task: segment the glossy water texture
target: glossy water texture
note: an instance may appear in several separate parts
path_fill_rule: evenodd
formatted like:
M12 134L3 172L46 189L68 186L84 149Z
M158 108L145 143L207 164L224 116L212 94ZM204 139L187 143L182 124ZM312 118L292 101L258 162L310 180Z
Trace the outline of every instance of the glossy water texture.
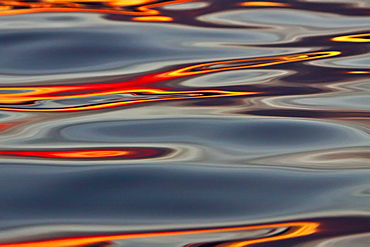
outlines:
M370 2L366 0L282 0L260 1L226 0L59 0L25 1L0 0L0 247L242 247L246 246L353 247L369 247L370 241Z

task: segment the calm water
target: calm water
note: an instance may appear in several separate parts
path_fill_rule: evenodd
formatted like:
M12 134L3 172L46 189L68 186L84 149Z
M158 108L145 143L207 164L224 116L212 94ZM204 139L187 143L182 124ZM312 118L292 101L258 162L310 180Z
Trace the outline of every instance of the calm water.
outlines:
M366 247L370 245L370 0L290 0L253 1L231 0L83 0L74 2L69 0L46 0L42 1L0 1L0 247L241 247L245 246Z

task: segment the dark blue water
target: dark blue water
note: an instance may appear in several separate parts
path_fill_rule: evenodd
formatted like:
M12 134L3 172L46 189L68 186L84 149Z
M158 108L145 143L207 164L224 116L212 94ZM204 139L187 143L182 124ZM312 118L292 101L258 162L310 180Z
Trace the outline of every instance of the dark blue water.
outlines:
M259 1L215 0L140 0L94 1L47 0L43 1L0 1L0 247L228 247L261 246L338 247L370 247L370 45L370 2L366 0L281 0Z

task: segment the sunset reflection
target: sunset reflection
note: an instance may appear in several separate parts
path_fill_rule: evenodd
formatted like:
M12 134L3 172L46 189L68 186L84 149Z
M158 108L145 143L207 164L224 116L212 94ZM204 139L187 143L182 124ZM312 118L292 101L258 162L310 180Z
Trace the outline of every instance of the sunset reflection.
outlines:
M207 89L208 90L179 90L158 86L157 83L179 78L202 74L233 70L264 67L287 63L312 60L336 56L342 53L338 51L328 51L278 56L221 61L197 64L169 71L150 74L122 82L93 84L84 84L52 86L37 86L29 87L25 86L15 87L0 87L1 94L0 101L1 106L0 110L21 111L40 111L52 112L71 111L92 110L109 108L148 102L194 98L226 97L233 96L243 96L259 94L261 92L245 91L240 92L236 91ZM54 108L32 107L37 102L51 100L81 99L91 97L104 96L110 95L115 97L109 102L97 102Z
M127 148L102 149L80 150L20 150L16 151L14 150L8 151L4 150L0 151L0 156L21 157L53 158L60 159L105 159L109 158L122 159L136 159L153 158L162 156L170 152L170 150L163 148L153 148L129 147Z
M370 228L370 124L369 84L370 0L76 0L0 0L0 206L0 247L289 247L370 245L366 242Z
M342 42L370 42L370 33L366 33L364 34L358 34L352 35L340 36L332 38L333 41Z
M342 53L338 51L328 51L326 52L322 52L306 53L290 55L278 56L262 58L242 59L225 61L206 63L191 66L184 68L168 73L168 75L172 76L191 75L222 71L229 70L242 69L263 67L293 62L310 60L336 56Z
M139 21L146 21L150 22L151 21L158 22L162 22L173 21L173 18L172 17L162 16L143 16L141 17L134 17L130 20Z
M286 230L279 234L273 236L256 239L251 239L239 241L228 241L221 246L226 247L241 247L253 244L267 242L293 238L310 235L316 232L319 225L319 223L313 222L290 222L288 223L284 223L261 225L252 226L230 227L193 230L185 230L161 232L133 233L129 234L106 235L104 236L89 236L57 239L40 241L15 243L0 244L1 247L72 247L89 245L103 242L127 239L160 237L180 235L215 233L238 232L261 229L270 229L287 228ZM191 244L187 247L190 247L194 244Z
M291 5L287 3L274 2L256 1L249 1L247 2L241 3L240 6L244 6L259 7L286 7Z
M159 11L154 9L155 8L171 4L189 2L194 0L170 0L166 1L156 0L83 0L76 1L66 0L48 0L31 2L25 1L19 1L5 0L0 2L0 4L5 6L0 6L0 15L25 14L43 12L54 12L58 11L67 12L85 12L106 13L113 14L136 15L156 15L160 13Z

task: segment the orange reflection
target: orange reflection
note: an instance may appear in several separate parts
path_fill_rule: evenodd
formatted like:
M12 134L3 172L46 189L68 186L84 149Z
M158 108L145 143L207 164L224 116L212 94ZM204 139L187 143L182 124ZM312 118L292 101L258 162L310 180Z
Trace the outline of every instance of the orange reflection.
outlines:
M109 5L114 6L134 6L143 5L147 5L151 3L155 2L157 1L149 0L113 0L111 1L106 1ZM90 0L86 0L87 3Z
M169 152L169 150L165 148L152 148L130 147L125 148L103 149L79 150L51 150L45 151L31 150L27 151L23 150L15 151L6 151L4 150L0 151L0 155L7 156L16 156L31 157L48 158L71 159L90 159L113 158L128 159L149 158L158 157L164 154Z
M28 2L8 0L0 1L0 4L5 6L0 6L0 15L26 14L30 13L51 12L86 12L105 13L114 14L137 15L157 15L161 12L152 8L154 8L170 4L187 2L195 0L170 0L164 2L160 0L76 0L46 0L35 2ZM13 7L21 7L24 9L16 9ZM95 6L100 3L102 6Z
M291 5L287 3L271 2L259 1L256 1L252 2L244 2L239 5L241 6L245 6L262 7L284 7L289 6Z
M216 62L207 63L195 65L173 71L167 74L167 75L171 76L190 75L222 71L229 70L262 67L300 61L310 60L336 56L342 53L338 51L328 51L326 52L318 52L288 55L261 58L245 59Z
M349 71L346 73L353 74L369 74L370 72L370 71Z
M370 33L366 33L364 34L359 34L353 35L341 36L332 38L333 41L342 42L370 42Z
M151 21L158 22L162 22L173 21L173 18L172 17L162 16L143 16L139 17L135 17L131 18L131 20L138 21L146 21L150 22Z
M2 11L10 10L11 8L10 6L0 6L0 12ZM1 13L0 13L1 14Z
M228 96L242 96L254 94L257 94L257 92L237 92L217 90L186 91L180 91L174 92L161 90L149 89L144 90L126 91L119 91L114 93L124 93L128 94L131 93L135 95L139 93L149 95L167 95L167 97L160 98L156 98L152 99L149 97L145 99L137 100L122 101L109 103L103 103L84 106L80 106L63 108L41 108L37 109L29 108L24 108L0 107L0 110L18 111L39 112L64 112L71 111L92 110L103 109L115 107L135 104L149 102L172 100L195 98L225 97ZM24 98L32 98L37 101L41 100L50 99L64 99L68 98L81 97L82 95L59 96L39 97L35 95L33 96ZM103 95L107 93L95 93L93 94L89 94L90 96ZM21 99L16 99L19 104L19 100ZM85 96L87 94L82 94Z
M153 237L158 237L178 235L191 234L214 233L218 233L236 231L244 231L260 229L278 228L283 227L289 229L279 235L264 238L233 242L222 245L225 247L240 247L252 244L273 241L286 239L309 235L315 233L319 224L315 222L291 222L287 223L282 223L251 226L229 227L209 229L189 230L177 231L159 232L137 233L112 235L98 236L91 236L68 238L30 242L16 243L0 244L0 247L71 247L82 246L90 244L94 244L102 242L136 238Z
M180 99L195 98L223 97L228 96L241 96L257 94L259 92L238 92L219 90L182 91L173 89L170 91L166 88L155 86L152 85L158 82L195 75L230 70L263 67L280 64L324 58L338 55L342 53L338 51L329 51L325 52L318 52L279 56L247 59L230 60L198 64L170 71L150 74L136 78L130 81L111 83L89 84L51 86L15 87L1 87L0 102L3 106L0 110L21 111L46 111L53 112L101 109L147 102L170 100ZM61 108L29 108L16 106L12 107L6 107L6 105L23 104L47 100L68 99L84 98L105 95L117 96L116 102L103 103L105 102L92 103L85 105L72 106ZM130 97L119 95L132 95Z

